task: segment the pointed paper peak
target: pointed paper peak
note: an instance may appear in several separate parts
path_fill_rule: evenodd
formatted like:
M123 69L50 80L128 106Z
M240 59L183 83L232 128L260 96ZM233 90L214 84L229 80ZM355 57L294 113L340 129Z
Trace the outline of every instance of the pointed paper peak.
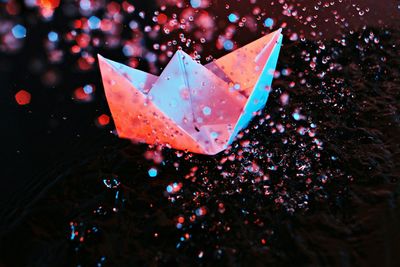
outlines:
M105 68L111 68L115 72L121 75L126 79L138 90L145 94L147 94L153 85L153 84L158 78L158 77L149 73L135 69L125 65L108 59L98 54L98 57L101 71L103 72Z
M191 56L181 49L178 49L175 54L177 54L183 56L187 56L191 58L193 58Z
M198 64L200 64L197 61L192 58L192 56L191 56L187 53L181 49L177 50L173 57L173 58L175 57L179 57L179 59L184 61L185 62L192 62Z
M174 53L179 54L187 55L188 54L181 49L179 49Z
M272 52L272 51L281 35L281 28L256 40L204 66L216 74L220 76L224 73L224 80L234 84L244 95L249 96L251 93L255 83L258 79L263 69L263 67L266 63Z

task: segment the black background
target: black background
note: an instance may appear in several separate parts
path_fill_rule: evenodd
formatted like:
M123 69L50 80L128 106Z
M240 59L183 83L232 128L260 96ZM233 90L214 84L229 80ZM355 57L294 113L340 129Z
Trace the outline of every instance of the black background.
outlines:
M12 229L18 229L18 214L32 200L36 199L39 193L43 194L52 186L57 173L62 170L66 173L77 164L85 162L88 156L97 152L102 153L110 147L128 146L128 141L118 140L112 132L113 124L101 129L95 123L96 117L104 113L109 114L101 83L99 70L95 67L89 72L79 72L73 67L77 59L67 54L61 64L55 65L47 63L43 43L50 29L56 29L61 33L64 29L65 19L61 12L56 12L54 20L49 23L39 23L35 18L35 11L23 7L18 19L27 26L28 34L20 51L14 54L0 53L0 110L2 115L0 137L2 141L0 156L2 170L0 192L2 223L2 234L9 233L18 240L24 240L24 234ZM400 223L397 193L398 165L384 178L390 180L387 184L367 179L370 174L355 163L346 162L361 179L360 183L353 185L352 201L342 216L347 217L350 229L355 232L371 232L375 229L374 234L352 239L344 235L337 237L338 243L327 244L331 239L319 239L316 232L307 247L317 246L318 242L326 242L321 248L336 250L344 243L342 259L331 261L343 266L354 261L345 259L352 257L345 251L352 251L371 260L371 265L364 261L365 266L375 266L380 262L385 266L398 266L398 244L399 232L396 226ZM348 19L351 29L362 31L364 25L372 26L375 30L383 34L384 28L398 29L399 10L396 1L355 1L351 3L370 7L370 13L361 18L355 12L350 3L339 5L339 12ZM310 217L293 219L293 225L305 232L320 227L321 231L320 235L342 232L331 229L321 222L335 219L326 217L323 210L318 217L318 210ZM73 89L88 83L96 84L96 95L91 103L77 103L72 99ZM341 36L340 27L326 23L319 28L325 34L321 37L306 36L311 40L323 39L326 43ZM35 72L35 63L38 59L42 64L42 69L51 69L58 73L60 78L54 86L47 86L40 72ZM293 20L281 17L281 8L275 7L269 10L279 23L287 20L291 31L303 31L308 34L310 29ZM285 247L294 250L293 254L287 253L294 259L300 259L303 251L297 247L288 245L286 232L282 230L282 241L277 241L278 246L285 254ZM14 99L14 94L21 89L27 89L32 95L32 102L26 106L19 106ZM383 138L384 142L393 144L392 154L387 156L392 161L398 161L398 138L389 134ZM96 52L120 62L126 61L120 50L112 50L100 48ZM150 1L135 1L135 6L139 9L151 14L157 7L157 3ZM236 41L241 45L258 38L241 31ZM225 17L224 3L214 0L214 12ZM153 43L168 37L162 35L155 39L145 38L145 45L150 48ZM210 46L204 54L212 54L217 57L225 53ZM246 9L246 3L239 2L231 4L239 8ZM142 61L139 68L145 70L149 69L146 62ZM153 23L149 15L141 26ZM322 255L332 256L329 251L321 251ZM370 162L369 154L365 152L365 161ZM388 127L387 131L397 133L392 128ZM8 218L13 217L12 228ZM140 166L142 159L135 158ZM349 134L342 138L352 139ZM344 149L349 156L352 151ZM394 116L398 116L398 111L394 110ZM389 66L398 69L398 65ZM302 233L293 235L302 237ZM327 265L323 259L321 265ZM382 168L377 168L384 175ZM371 92L371 102L374 97Z

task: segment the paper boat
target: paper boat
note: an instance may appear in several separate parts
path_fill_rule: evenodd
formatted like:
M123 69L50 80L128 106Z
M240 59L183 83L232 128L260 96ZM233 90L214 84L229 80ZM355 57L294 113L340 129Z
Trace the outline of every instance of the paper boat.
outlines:
M256 113L265 106L269 93L282 41L281 29L267 35L204 66L193 60L189 55L182 51L177 51L159 77L107 59L99 55L99 63L106 96L119 137L150 144L164 144L176 149L186 150L197 153L213 155L225 149L232 143L239 132L244 129Z

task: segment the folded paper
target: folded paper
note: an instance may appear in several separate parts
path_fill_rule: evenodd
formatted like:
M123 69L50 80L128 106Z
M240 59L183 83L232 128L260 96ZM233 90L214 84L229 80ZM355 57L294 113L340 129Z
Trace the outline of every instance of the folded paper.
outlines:
M227 148L232 143L239 132L244 129L256 113L265 106L269 94L282 40L281 30L277 30L204 66L198 63L182 50L177 51L159 77L124 65L107 59L99 55L99 62L106 96L117 131L120 137L150 144L166 144L173 148L209 155L215 154Z

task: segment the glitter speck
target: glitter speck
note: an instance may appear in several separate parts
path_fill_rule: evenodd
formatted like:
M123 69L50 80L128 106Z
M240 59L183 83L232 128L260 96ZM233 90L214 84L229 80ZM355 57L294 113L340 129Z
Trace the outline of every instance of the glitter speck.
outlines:
M264 21L264 25L267 27L272 27L274 23L273 19L272 18L268 18Z
M233 48L233 42L230 40L226 40L223 45L225 50L232 50Z
M203 251L200 251L198 255L199 258L202 258L204 254Z
M104 126L108 125L110 121L110 117L108 115L104 114L100 115L97 119L97 121L100 126Z
M15 98L16 102L20 105L26 105L30 103L31 99L31 94L28 92L24 90L20 90L15 96Z
M151 177L156 177L158 173L157 169L153 168L152 168L148 170L148 175Z
M296 112L292 114L293 118L296 120L300 120L300 114Z
M83 88L83 89L86 94L90 94L93 93L93 87L90 85L85 85Z
M195 212L196 216L204 216L207 212L207 211L205 207L201 207L197 209L196 210Z
M58 41L58 34L55 32L51 31L50 33L49 31L48 37L49 41L54 42Z
M98 17L94 16L91 16L88 21L89 28L93 30L95 29L99 29L100 27L101 21Z
M91 4L89 0L81 0L80 3L80 8L83 10L89 10L91 8Z
M239 18L238 17L236 14L232 13L228 16L228 20L232 23L233 23L237 22Z
M193 8L199 8L201 5L201 0L191 0L190 3Z
M13 34L15 38L20 39L25 38L26 36L26 28L23 26L19 24L15 26L12 29L12 34Z

